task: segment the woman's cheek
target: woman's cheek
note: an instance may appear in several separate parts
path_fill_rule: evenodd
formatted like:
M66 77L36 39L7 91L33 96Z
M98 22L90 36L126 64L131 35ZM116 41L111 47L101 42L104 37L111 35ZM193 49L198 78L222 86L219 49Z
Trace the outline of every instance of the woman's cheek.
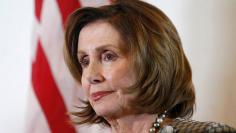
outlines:
M82 87L85 92L88 97L89 95L89 90L91 85L87 82L83 76L82 75L81 81Z
M123 89L129 87L134 84L134 80L132 74L131 74L126 70L128 69L123 69L123 71L118 70L114 72L110 72L113 74L110 74L109 78L108 78L110 85L113 89L118 90Z

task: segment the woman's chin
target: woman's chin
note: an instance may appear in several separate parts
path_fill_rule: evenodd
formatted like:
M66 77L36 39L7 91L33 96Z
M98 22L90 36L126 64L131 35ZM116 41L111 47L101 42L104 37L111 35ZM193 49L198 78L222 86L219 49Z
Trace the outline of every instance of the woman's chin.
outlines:
M110 103L110 102L108 103L104 103L94 104L93 107L94 110L98 116L100 116L108 118L115 117L116 115L121 113L122 112L121 107L117 106L119 105L115 103Z
M102 103L98 104L95 104L93 107L94 110L98 116L108 117L113 115L117 113L118 111L117 107L115 107L114 105L104 104L100 104Z
M112 118L118 116L116 115L121 115L124 110L126 107L126 106L123 101L125 101L124 98L120 98L118 94L117 93L113 93L111 94L106 96L101 98L101 99L95 101L90 99L91 100L90 102L94 110L98 116L107 117L107 118L112 117Z

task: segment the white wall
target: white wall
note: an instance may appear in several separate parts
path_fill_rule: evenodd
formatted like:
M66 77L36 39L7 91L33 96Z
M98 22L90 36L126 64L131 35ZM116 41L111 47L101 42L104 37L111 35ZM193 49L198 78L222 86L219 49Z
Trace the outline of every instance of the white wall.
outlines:
M193 118L200 120L212 120L225 122L235 127L236 127L236 97L234 96L236 93L236 62L234 58L236 57L236 14L236 1L234 0L177 0L173 1L163 0L147 0L160 8L172 19L178 30L181 36L184 48L192 66L193 72L193 77L196 88L197 98L197 111ZM13 0L1 0L0 3L0 85L0 132L9 133L24 133L24 120L26 115L27 91L30 79L30 45L33 14L33 1L29 0L23 0L19 1Z
M27 91L30 79L30 43L33 14L33 0L19 0L21 1L13 0L1 0L0 3L0 133L23 133L24 129L24 123L26 107Z

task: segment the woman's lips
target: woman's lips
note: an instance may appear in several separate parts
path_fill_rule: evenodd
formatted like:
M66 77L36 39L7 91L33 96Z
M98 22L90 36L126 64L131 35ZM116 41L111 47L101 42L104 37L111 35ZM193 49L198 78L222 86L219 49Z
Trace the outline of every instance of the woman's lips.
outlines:
M94 93L93 94L92 92L91 97L93 101L97 101L104 97L105 96L106 96L112 93L114 91L99 91Z

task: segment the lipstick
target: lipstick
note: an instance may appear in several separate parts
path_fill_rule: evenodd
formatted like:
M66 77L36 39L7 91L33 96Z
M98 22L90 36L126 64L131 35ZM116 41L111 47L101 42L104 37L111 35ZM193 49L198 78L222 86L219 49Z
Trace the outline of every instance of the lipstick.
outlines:
M97 91L99 92L95 92L91 94L91 97L93 101L97 101L104 97L105 96L106 96L112 93L114 91Z

